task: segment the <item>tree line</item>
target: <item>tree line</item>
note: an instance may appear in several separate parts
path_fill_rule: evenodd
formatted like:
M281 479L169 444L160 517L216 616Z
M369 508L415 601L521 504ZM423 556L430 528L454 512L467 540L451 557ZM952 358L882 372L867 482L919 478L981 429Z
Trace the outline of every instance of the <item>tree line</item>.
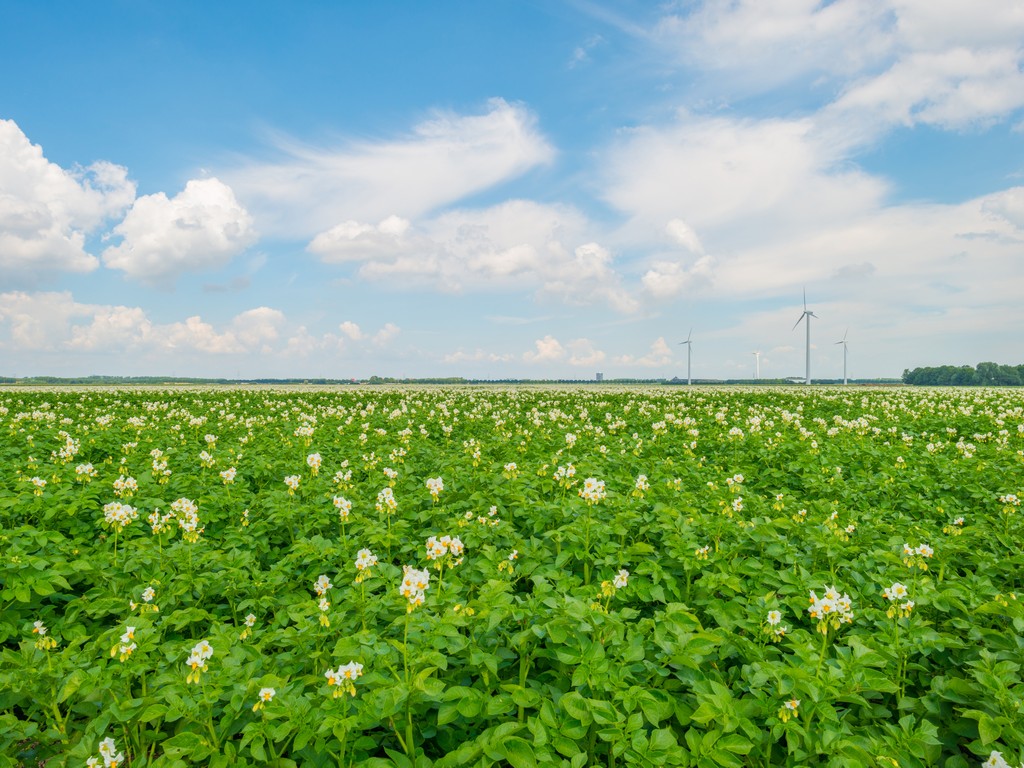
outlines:
M947 365L935 367L922 367L904 371L902 378L903 382L908 385L967 386L1024 386L1024 365L1003 365L992 362L980 362L976 367Z

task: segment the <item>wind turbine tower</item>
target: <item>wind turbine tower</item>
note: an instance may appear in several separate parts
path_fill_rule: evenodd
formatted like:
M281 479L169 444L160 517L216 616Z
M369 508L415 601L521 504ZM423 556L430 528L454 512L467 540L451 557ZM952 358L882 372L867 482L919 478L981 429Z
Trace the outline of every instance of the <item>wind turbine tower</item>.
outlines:
M679 343L687 345L687 385L692 386L691 371L692 335L692 328L691 328L686 341L681 342Z
M793 327L794 331L801 321L805 321L806 335L806 359L805 384L811 385L810 362L810 353L811 349L810 334L810 317L819 317L811 311L807 309L806 300L806 289L804 289L803 300L804 310Z
M844 364L843 369L844 373L843 378L843 384L848 386L847 367L847 342L848 328L842 340L835 343L843 345L843 350Z
M755 356L755 380L760 380L760 375L759 362L761 351L755 351L751 353Z

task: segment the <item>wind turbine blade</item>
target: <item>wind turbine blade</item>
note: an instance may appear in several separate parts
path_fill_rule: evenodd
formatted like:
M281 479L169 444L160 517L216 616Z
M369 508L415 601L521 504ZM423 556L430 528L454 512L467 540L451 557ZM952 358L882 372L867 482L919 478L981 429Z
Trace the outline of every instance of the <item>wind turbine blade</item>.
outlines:
M845 334L844 332L843 342L845 343L847 338L848 332L849 329L847 327Z
M793 327L794 331L796 328L803 319L804 321L805 314L801 314L801 315L794 325Z
M806 302L806 289L804 286L803 293L803 304L805 312L807 307Z
M688 333L687 339L687 343L689 343L691 341L692 335L692 326L690 330Z

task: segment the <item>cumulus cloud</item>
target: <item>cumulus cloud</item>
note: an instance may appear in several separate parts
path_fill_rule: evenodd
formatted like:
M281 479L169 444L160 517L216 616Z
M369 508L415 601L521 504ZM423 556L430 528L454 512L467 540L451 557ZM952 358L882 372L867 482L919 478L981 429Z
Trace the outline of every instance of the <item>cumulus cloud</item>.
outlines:
M398 326L388 321L382 328L373 335L372 340L375 345L382 346L387 344L397 337L401 330Z
M580 338L570 342L566 345L569 355L568 364L576 366L590 367L602 362L607 358L605 352L597 348L591 340L584 338Z
M89 304L76 301L70 292L34 292L14 291L0 294L0 348L12 351L113 353L122 354L131 353L141 358L152 356L155 362L163 362L166 353L202 353L213 355L265 354L277 347L286 318L281 311L267 307L259 307L240 312L220 329L196 315L180 321L163 324L153 323L143 308L118 305Z
M670 298L681 294L693 288L710 284L714 276L714 261L711 256L704 255L689 266L679 261L655 261L641 279L642 286L653 296L660 299Z
M98 266L98 259L85 250L85 239L109 219L117 216L130 205L135 195L135 184L127 178L127 169L107 162L97 162L85 168L66 170L46 159L40 146L32 144L14 121L0 119L0 275L19 282L35 283L60 272L87 273Z
M370 235L345 226L329 235L342 216L346 222L374 222L392 215L405 219L414 218L552 161L554 150L538 129L535 116L522 106L493 98L481 115L438 112L416 126L408 136L374 142L350 142L334 148L316 148L285 140L277 142L284 159L274 162L253 160L226 173L226 178L256 214L262 230L296 237L322 233L322 244L345 245L347 240ZM389 232L378 232L376 236L386 242Z
M360 341L365 337L359 325L351 321L345 321L339 325L340 331L348 338L354 341Z
M472 210L458 209L422 221L415 226L394 215L374 224L347 222L315 237L308 249L327 263L357 263L357 275L368 280L421 287L427 282L439 290L458 292L465 290L532 290L535 294L577 304L603 302L622 312L633 312L638 306L614 266L614 259L609 249L585 239L593 227L581 213L568 206L546 205L524 200L511 200L489 208Z
M614 358L614 363L626 366L657 367L666 365L673 361L673 351L663 337L658 337L651 345L647 353L641 356L626 354Z
M121 243L102 252L105 267L123 271L130 277L151 284L172 283L183 272L220 268L256 240L250 214L237 201L231 188L215 178L188 181L183 191L170 199L163 192L138 198L122 222L114 228L114 234L122 238Z
M785 234L796 228L826 225L879 205L888 186L849 164L836 147L821 141L812 118L759 120L727 117L705 117L683 114L670 124L643 128L625 135L609 149L603 170L605 200L631 217L621 235L632 240L657 245L648 233L664 231L669 221L669 236L692 251L701 242L694 233L700 231L715 244L711 250L717 253L762 240L766 234Z
M565 356L565 349L557 339L550 335L546 335L544 338L534 341L535 349L532 351L528 351L523 354L523 360L529 363L542 363L562 360Z
M489 352L479 348L472 351L467 351L460 348L456 352L445 354L441 360L446 363L475 362L484 362L501 363L513 361L516 357L509 353L501 353Z

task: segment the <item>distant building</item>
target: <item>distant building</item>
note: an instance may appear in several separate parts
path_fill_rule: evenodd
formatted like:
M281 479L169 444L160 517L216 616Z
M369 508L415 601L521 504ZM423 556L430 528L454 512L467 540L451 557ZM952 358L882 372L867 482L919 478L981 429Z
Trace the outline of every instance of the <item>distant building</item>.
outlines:
M601 383L604 379L604 374L601 372L597 372L596 375L596 381Z

